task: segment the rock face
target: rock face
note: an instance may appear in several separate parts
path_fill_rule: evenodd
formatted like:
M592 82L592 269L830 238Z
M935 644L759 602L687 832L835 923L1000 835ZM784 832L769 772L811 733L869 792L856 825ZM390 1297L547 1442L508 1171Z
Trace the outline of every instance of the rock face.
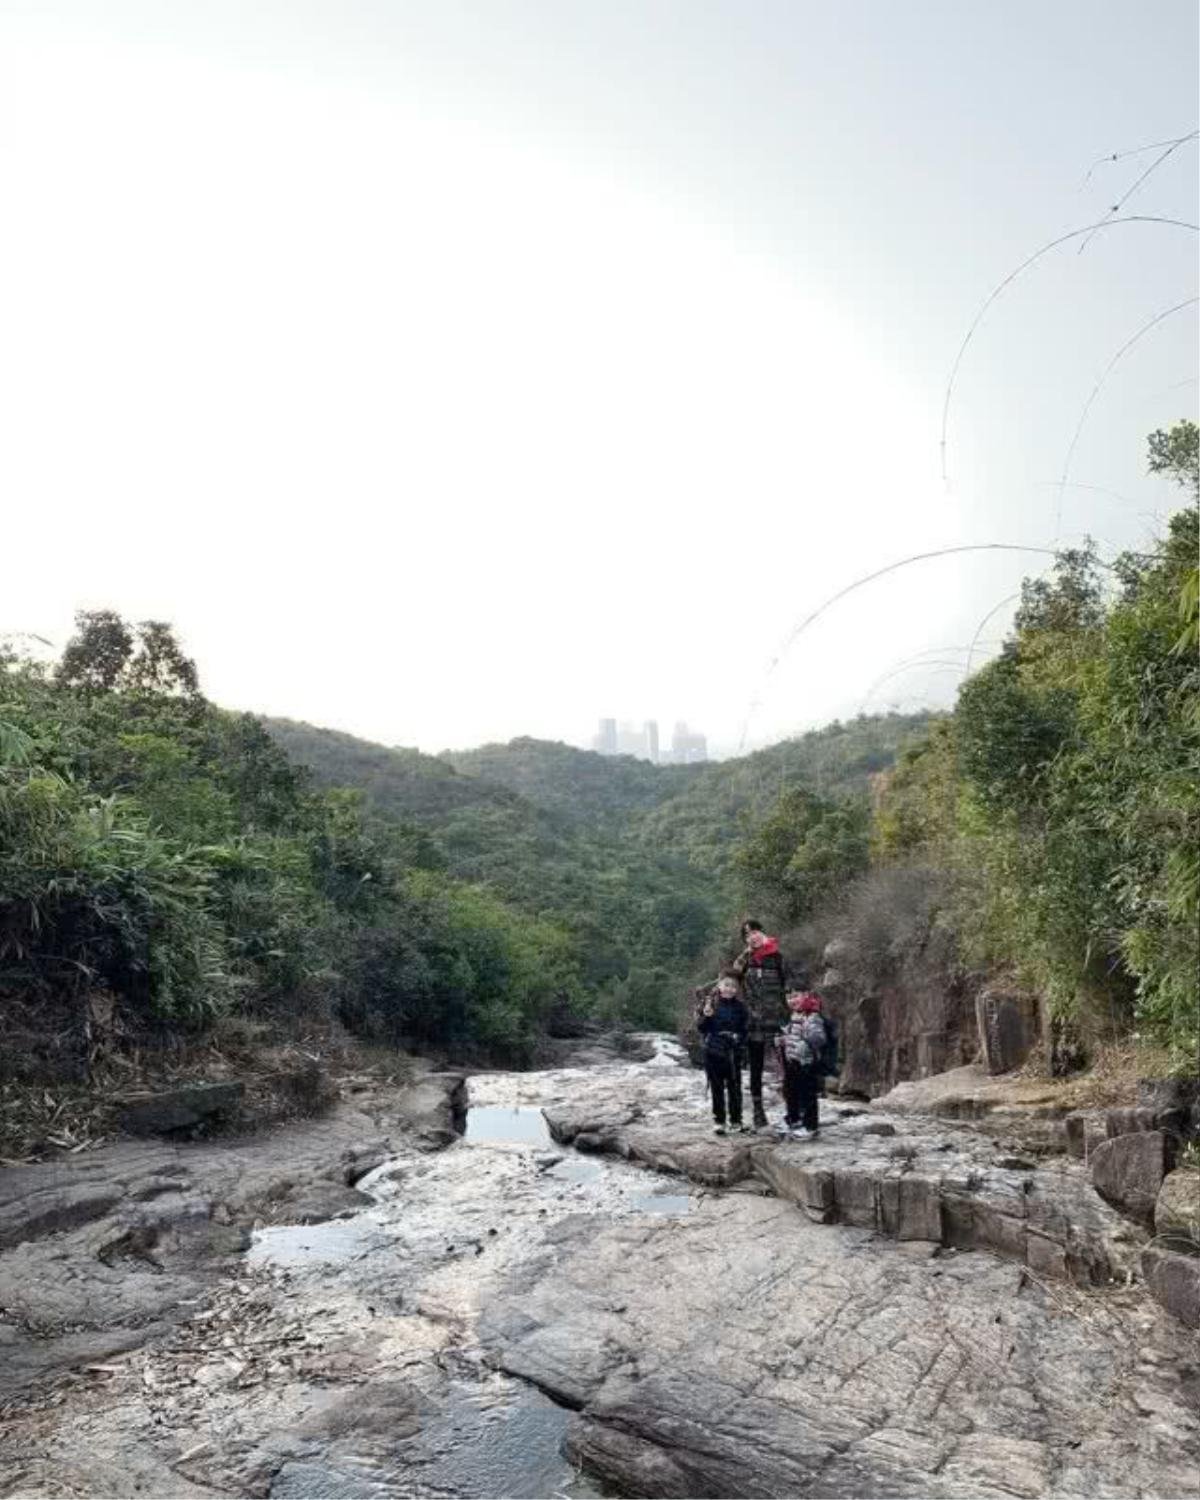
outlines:
M1155 1204L1154 1223L1156 1234L1164 1240L1171 1249L1185 1253L1200 1255L1200 1172L1194 1167L1180 1167L1168 1173L1164 1179Z
M871 1097L884 1093L902 1080L931 1076L972 1062L979 1049L973 997L964 987L918 976L903 984L885 985L876 992L861 994L836 971L822 979L821 991L839 1028L840 1092Z
M1200 1138L1200 1080L1193 1078L1165 1078L1138 1081L1138 1104L1152 1112L1154 1128L1162 1129L1186 1139Z
M1039 1014L1036 999L1026 993L988 988L976 997L976 1017L984 1066L989 1074L996 1075L1011 1072L1024 1064L1039 1040Z
M1148 1222L1153 1220L1156 1204L1164 1179L1174 1164L1175 1149L1173 1139L1161 1131L1138 1131L1107 1140L1098 1146L1093 1154L1091 1170L1093 1186L1106 1200L1137 1219Z

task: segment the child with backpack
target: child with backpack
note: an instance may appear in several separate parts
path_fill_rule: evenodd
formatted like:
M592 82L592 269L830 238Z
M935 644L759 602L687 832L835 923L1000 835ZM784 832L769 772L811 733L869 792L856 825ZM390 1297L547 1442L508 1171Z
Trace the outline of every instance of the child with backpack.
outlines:
M789 994L787 1001L790 1019L780 1033L777 1043L783 1074L783 1088L786 1110L786 1122L777 1128L779 1134L795 1139L813 1139L819 1134L819 1101L825 1074L823 1060L830 1043L830 1037L821 1013L821 999L812 993Z

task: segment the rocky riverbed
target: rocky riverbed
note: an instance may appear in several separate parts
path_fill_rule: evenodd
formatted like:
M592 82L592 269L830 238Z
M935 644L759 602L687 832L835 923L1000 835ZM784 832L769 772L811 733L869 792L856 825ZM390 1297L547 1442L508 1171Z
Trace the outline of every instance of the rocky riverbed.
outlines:
M1194 1492L1200 1448L1195 1340L1136 1284L1137 1255L1145 1234L1105 1206L1075 1163L1015 1155L1011 1144L936 1118L831 1104L820 1141L785 1144L709 1135L702 1079L661 1042L649 1059L469 1079L430 1074L402 1101L343 1104L331 1117L236 1145L129 1142L54 1166L9 1169L0 1179L0 1495L512 1496L591 1495L1170 1496Z

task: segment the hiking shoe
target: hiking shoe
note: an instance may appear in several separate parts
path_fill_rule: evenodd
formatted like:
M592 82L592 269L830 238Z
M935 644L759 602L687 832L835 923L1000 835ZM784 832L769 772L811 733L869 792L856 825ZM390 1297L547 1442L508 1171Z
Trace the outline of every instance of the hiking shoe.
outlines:
M719 1136L724 1136L727 1134L726 1127L722 1124L716 1124L712 1127L713 1131L713 1134Z
M738 1123L734 1128L737 1132L735 1133L744 1134L752 1133L752 1129L750 1126L743 1123Z

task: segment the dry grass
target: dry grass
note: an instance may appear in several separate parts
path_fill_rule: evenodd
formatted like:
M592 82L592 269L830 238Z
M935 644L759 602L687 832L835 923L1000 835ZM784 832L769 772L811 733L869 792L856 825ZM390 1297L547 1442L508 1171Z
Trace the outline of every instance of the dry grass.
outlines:
M1084 1073L1054 1081L1055 1090L1063 1102L1076 1109L1103 1108L1135 1105L1137 1101L1137 1086L1140 1079L1168 1076L1170 1069L1170 1058L1166 1049L1152 1047L1132 1041L1100 1045L1095 1051L1092 1066ZM1045 1057L1040 1050L1031 1056L1021 1071L1021 1077L1045 1081L1048 1077Z

